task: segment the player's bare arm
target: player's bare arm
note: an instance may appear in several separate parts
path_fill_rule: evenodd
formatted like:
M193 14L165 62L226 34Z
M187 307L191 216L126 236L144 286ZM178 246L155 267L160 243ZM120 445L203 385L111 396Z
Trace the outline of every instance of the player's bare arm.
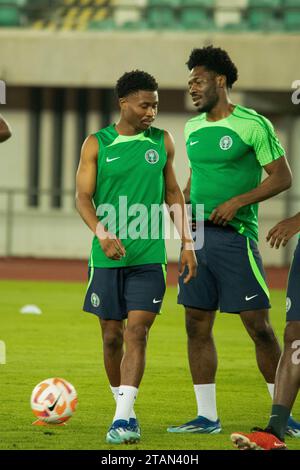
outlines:
M289 218L284 219L275 225L269 232L266 238L272 248L275 246L277 250L281 245L285 246L292 237L300 231L300 212L295 215Z
M267 172L268 176L263 182L254 189L246 193L237 196L221 204L216 208L213 211L208 219L219 225L225 225L233 219L238 209L247 205L260 202L268 199L276 195L289 188L292 183L292 175L286 158L283 156L264 166L265 171Z
M186 265L188 268L188 273L184 280L185 283L189 282L191 278L196 276L197 262L194 251L192 238L188 222L185 206L183 193L180 189L176 179L173 166L175 149L174 151L174 142L172 137L169 133L165 131L165 144L167 155L167 161L164 172L166 192L165 197L165 201L169 207L175 205L179 208L179 212L171 211L170 215L181 238L183 248L181 254L181 261L179 271L182 276Z
M190 202L190 198L191 182L191 177L192 171L190 168L190 174L188 180L186 184L186 186L183 191L184 198L186 203L188 203Z
M9 125L5 119L0 115L0 143L4 142L10 138L12 134L11 129Z
M100 244L106 256L112 259L118 260L125 255L125 250L120 240L115 235L108 232L105 228L99 221L97 217L95 208L92 200L95 189L97 173L97 160L99 147L97 139L92 135L87 138L83 144L81 154L79 165L76 177L76 207L80 215L84 221L92 231L98 238Z

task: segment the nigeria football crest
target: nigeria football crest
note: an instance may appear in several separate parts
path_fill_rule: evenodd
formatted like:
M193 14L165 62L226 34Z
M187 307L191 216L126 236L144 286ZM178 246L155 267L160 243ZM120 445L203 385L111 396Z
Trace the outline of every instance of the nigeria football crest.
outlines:
M100 301L99 297L96 293L92 293L91 298L91 302L92 306L96 308L99 307L100 303Z
M148 163L153 164L157 163L159 160L159 155L156 150L150 149L145 154L145 158Z
M231 137L229 136L226 136L222 137L219 143L221 149L223 150L227 150L232 146L233 142Z

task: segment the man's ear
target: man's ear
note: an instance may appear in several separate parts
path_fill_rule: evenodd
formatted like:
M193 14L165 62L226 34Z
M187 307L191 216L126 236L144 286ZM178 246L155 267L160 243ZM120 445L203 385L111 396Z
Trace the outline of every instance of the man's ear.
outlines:
M127 98L125 97L123 97L119 99L119 105L121 109L122 109L127 102Z
M217 77L217 86L220 88L226 88L226 76L224 75L220 75L218 76Z

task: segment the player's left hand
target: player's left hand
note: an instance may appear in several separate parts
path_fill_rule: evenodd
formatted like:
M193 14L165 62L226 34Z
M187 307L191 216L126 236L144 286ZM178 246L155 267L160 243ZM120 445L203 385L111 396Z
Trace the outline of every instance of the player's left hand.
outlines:
M228 222L232 220L236 214L236 213L241 206L237 198L233 198L221 204L213 210L209 218L209 220L218 225L226 226Z
M300 219L299 214L294 216L283 220L274 226L269 232L266 238L267 242L271 241L270 242L271 248L275 247L277 250L282 244L283 248L288 243L289 239L293 237L295 234L299 232L300 226Z
M184 272L186 265L188 268L188 274L185 276L184 281L185 284L189 282L193 277L196 277L197 271L197 265L198 265L194 250L193 243L192 241L189 242L184 244L181 253L179 268L179 275L182 276Z

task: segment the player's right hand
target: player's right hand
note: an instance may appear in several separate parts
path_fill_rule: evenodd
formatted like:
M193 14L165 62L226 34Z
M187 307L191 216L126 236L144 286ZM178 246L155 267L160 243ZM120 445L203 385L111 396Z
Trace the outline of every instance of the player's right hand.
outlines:
M266 238L267 242L270 242L271 248L275 247L277 249L281 246L279 245L285 246L288 242L290 238L300 231L300 213L294 216L283 220L274 226L269 232Z
M194 250L193 241L189 243L184 244L181 253L179 267L179 275L182 276L184 272L186 267L188 268L188 272L184 279L184 284L188 283L192 278L196 277L197 273L197 265L198 265L196 257Z
M96 234L102 249L106 256L111 259L115 260L119 260L126 255L126 251L120 239L115 234L104 229L104 227L99 223L97 227Z

